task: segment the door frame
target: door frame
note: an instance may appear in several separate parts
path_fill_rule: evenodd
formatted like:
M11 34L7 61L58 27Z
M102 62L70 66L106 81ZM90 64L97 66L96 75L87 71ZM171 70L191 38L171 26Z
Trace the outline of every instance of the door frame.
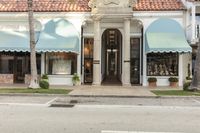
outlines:
M106 78L107 74L107 64L108 66L107 62L108 58L107 60L108 57L106 57L107 55L107 50L110 49L105 46L102 45L105 45L105 42L103 41L102 40L106 32L111 31L109 30L114 30L118 32L116 33L114 33L120 36L120 40L118 41L120 41L117 50L116 48L112 48L118 51L116 52L117 56L117 59L116 57L117 63L116 68L117 66L117 72L116 76L120 81L121 83L122 81L123 76L122 78L123 66L123 40L124 42L123 37L123 32L120 28L116 28L112 27L112 28L107 27L109 28L104 28L102 29L101 40L101 48L102 46L101 53L101 69L102 77L102 81ZM102 55L103 53L105 56L105 60ZM105 73L104 74L102 69L105 69ZM103 60L104 64L102 62ZM104 47L104 51L103 49Z
M141 65L142 61L142 38L139 36L131 36L130 39L130 43L131 47L130 45L130 51L132 49L131 46L132 48L131 39L138 39L139 41L138 46L139 44L139 51L138 49L139 53L139 57L138 55L139 59L139 63L137 64L139 64L138 68L139 72L138 77L138 83L135 83L131 82L132 85L141 85L141 75L142 67L141 69L142 63ZM133 63L130 62L130 70L132 68L131 64ZM131 51L130 53L130 59L131 61ZM132 75L130 74L131 78L130 76L130 80L132 77ZM129 71L131 72L131 70Z

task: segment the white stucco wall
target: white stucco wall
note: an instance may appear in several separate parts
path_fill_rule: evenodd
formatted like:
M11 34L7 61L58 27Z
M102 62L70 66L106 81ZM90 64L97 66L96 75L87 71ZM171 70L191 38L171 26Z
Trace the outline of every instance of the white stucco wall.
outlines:
M35 13L34 15L36 20L42 23L42 25L43 25L51 19L56 18L63 18L67 20L73 24L79 33L80 37L79 46L80 50L79 53L81 53L81 27L85 22L83 36L86 37L93 37L94 35L94 26L92 21L88 19L89 21L90 22L85 21L86 19L90 17L90 13L56 13L50 12L52 13ZM138 36L141 31L138 24L135 20L139 20L141 23L143 27L144 33L150 24L156 20L162 17L166 17L174 20L180 23L183 28L186 29L185 24L186 19L185 21L184 11L162 11L142 12L134 11L130 29L131 31L131 36L134 35ZM21 21L26 22L28 18L27 17L27 13L0 13L0 24L4 25L9 23L7 22L17 22ZM102 34L104 30L108 28L116 28L120 30L123 36L124 34L123 28L125 23L121 22L115 22L115 23L111 21L112 22L105 22L101 23L101 32ZM71 85L71 77L69 76L56 76L50 76L50 80L51 84L61 84L62 81L62 83ZM145 44L145 39L143 39L143 54L144 52L143 59L143 73L142 82L143 86L147 86L148 85L146 73L146 65ZM184 66L183 69L182 73L180 73L182 78L184 79L186 77L187 65L190 61L190 55L184 55L182 65ZM158 78L159 84L160 86L167 85L168 85L168 77L160 77ZM81 55L79 54L77 58L77 71L80 76L81 68ZM123 42L122 46L125 43ZM178 85L182 85L182 82L181 84Z
M187 54L183 54L183 84L185 82L186 78L188 75L188 64L190 64L190 69L189 67L191 75L189 76L192 76L192 55L189 53L185 53Z

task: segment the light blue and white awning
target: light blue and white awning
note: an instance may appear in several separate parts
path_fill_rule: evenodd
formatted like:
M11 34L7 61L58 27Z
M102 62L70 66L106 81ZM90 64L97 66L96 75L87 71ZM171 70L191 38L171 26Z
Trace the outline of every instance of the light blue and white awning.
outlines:
M40 33L38 43L37 41L36 48L37 52L73 52L78 53L79 51L79 35L77 31L73 25L69 22L67 20L61 19L54 19L46 23L46 24L43 31Z
M36 37L36 51L39 52L70 52L79 53L79 34L75 28L71 23L66 20L62 19L53 19L46 23L43 30L39 32L36 32L35 39ZM28 52L30 51L29 38L29 34L28 32L20 31L0 31L0 51L9 51L14 52L12 51L21 52Z
M30 51L29 44L29 37L27 33L27 32L11 31L0 31L0 51L8 51L15 52L13 51L21 52L25 52Z
M174 20L165 18L161 18L152 23L147 30L146 33L145 38L146 36L146 45L145 47L146 53L154 53L161 52L159 53L166 52L177 52L179 53L192 52L192 49L188 43L183 29L182 28L179 23Z

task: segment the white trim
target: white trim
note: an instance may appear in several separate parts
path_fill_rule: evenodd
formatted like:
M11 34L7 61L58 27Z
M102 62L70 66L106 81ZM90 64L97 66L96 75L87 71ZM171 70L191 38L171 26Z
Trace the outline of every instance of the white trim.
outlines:
M130 37L141 37L142 35L142 33L130 33Z
M83 37L85 38L90 37L94 37L94 33L83 33Z

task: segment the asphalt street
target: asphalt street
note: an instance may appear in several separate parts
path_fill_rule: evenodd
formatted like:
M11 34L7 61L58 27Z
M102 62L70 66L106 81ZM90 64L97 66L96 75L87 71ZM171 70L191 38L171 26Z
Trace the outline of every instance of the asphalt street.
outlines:
M49 97L29 96L25 97L15 96L0 96L0 132L3 133L145 133L195 133L200 133L200 98L153 98L107 98L109 97L100 98L72 97L74 98L66 97L55 97L53 96ZM77 100L78 102L75 106L70 108L59 107L50 107L48 106L55 102L68 102L72 100Z
M34 105L50 105L51 103L66 104L71 102L69 101L75 101L77 102L76 105L126 105L145 106L183 106L196 107L200 107L200 97L172 97L152 98L136 98L138 97L132 98L128 98L122 97L124 98L116 97L79 97L59 96L39 96L35 95L37 96L0 96L0 105L10 104L14 105L18 104L19 105L29 105L27 104Z

